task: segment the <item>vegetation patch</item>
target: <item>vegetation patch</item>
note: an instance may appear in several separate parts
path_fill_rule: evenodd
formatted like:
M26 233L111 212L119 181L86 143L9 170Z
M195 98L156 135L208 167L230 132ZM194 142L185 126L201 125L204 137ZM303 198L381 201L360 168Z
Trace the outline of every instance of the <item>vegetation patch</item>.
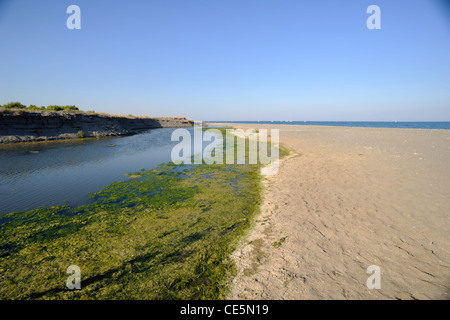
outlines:
M229 282L235 271L234 264L229 258L260 206L261 194L260 165L230 165L224 164L176 165L168 163L151 170L143 170L129 175L130 179L114 183L90 195L94 203L73 208L68 206L41 207L27 212L16 212L3 216L0 222L0 299L220 299L226 296ZM81 290L70 290L66 287L67 269L71 265L77 265L81 271Z
M12 102L1 105L0 104L0 108L9 109L19 109L35 111L77 111L80 109L73 105L68 105L64 106L54 105L45 106L37 107L36 105L32 105L26 106L19 102Z
M280 240L272 243L272 244L275 248L279 248L282 244L283 243L285 242L286 238L287 237L283 237L279 239Z

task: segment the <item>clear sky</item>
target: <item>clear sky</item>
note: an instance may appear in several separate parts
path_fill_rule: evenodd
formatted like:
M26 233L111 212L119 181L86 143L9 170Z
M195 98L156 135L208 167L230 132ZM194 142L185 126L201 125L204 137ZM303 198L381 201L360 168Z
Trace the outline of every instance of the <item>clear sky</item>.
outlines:
M0 104L16 100L28 105L75 105L82 109L102 112L157 116L183 115L196 120L265 120L450 121L450 6L443 0L149 0L142 1L62 0L0 0ZM68 30L66 8L74 3L81 8L81 30ZM370 30L366 27L367 9L372 4L381 8L381 30Z

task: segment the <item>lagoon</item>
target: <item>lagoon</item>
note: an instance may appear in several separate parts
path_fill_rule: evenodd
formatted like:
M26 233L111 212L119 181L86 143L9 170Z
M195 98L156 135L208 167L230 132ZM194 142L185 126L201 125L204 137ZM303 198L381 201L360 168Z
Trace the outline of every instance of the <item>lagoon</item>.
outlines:
M151 130L132 136L101 139L82 139L74 141L64 141L0 145L0 214L30 210L40 206L67 205L73 207L89 203L93 201L86 195L97 191L113 182L129 179L125 174L142 170L154 169L159 164L171 161L171 150L178 142L171 141L172 127ZM192 133L194 128L185 128Z

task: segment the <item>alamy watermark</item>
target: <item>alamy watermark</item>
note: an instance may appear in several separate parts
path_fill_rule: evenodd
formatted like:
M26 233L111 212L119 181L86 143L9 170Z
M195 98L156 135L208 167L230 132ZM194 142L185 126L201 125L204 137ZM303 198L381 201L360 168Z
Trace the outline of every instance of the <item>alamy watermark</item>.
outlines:
M170 140L179 142L171 151L171 161L176 164L223 164L225 159L225 164L262 164L261 175L272 175L277 173L279 168L279 129L271 129L269 134L267 129L246 129L227 129L224 136L221 130L210 128L203 130L202 122L195 122L193 136L188 129L182 128L174 130ZM81 30L81 8L77 5L71 5L67 7L66 13L71 15L66 19L66 25L69 30ZM370 30L381 30L381 11L378 5L370 5L365 12L370 15L366 21L366 27ZM66 285L69 290L81 290L81 269L75 265L70 265L65 272L71 275L66 280ZM372 265L367 268L366 273L371 275L367 278L366 285L368 289L381 289L381 271L379 266ZM204 149L203 142L210 142Z
M69 30L77 29L77 30L81 29L81 8L77 5L71 5L67 7L66 13L71 15L66 19L66 25ZM367 28L371 30L376 29L381 29L381 11L379 6L375 5L370 5L366 11L367 14L371 14L367 20L366 23Z
M67 18L66 22L66 25L69 30L77 29L81 29L81 10L79 6L75 5L70 5L69 7L68 5L66 12L68 14L72 14Z
M261 174L266 175L272 175L278 173L279 163L279 129L270 129L270 133L265 129L248 129L244 131L243 129L226 129L225 135L218 129L213 128L203 129L201 122L194 122L193 138L190 131L184 128L180 128L173 131L171 138L172 141L180 141L172 150L171 155L172 162L176 164L225 164L257 164L262 164ZM210 142L204 149L203 142Z
M371 30L376 29L381 29L381 10L379 6L375 5L370 5L367 9L367 14L371 14L367 20L366 23L367 28Z
M371 274L368 278L366 282L366 285L368 289L381 289L381 271L380 267L375 265L372 265L367 268L366 272L367 274Z
M73 290L75 289L80 290L81 288L81 270L78 266L74 265L71 265L67 268L66 273L68 274L72 274L67 278L66 285L69 290Z
M81 269L76 265L70 265L65 272L70 275L66 281L66 285L69 290L75 290L73 289L80 290L81 288ZM372 290L373 289L381 289L381 270L379 266L375 265L370 265L365 272L370 275L366 281L366 285L368 289Z

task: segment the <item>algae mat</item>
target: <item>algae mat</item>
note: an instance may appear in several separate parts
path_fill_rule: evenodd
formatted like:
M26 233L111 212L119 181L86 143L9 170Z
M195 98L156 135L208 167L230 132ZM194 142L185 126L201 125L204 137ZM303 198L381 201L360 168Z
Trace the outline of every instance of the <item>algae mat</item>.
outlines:
M17 212L2 216L0 222L0 299L220 299L225 297L235 268L230 256L243 233L251 224L253 215L258 212L261 199L260 165L184 165L164 164L153 170L131 173L132 179L114 183L96 193L90 195L95 202L88 205L72 208L66 206L42 207L26 212ZM69 276L66 271L70 265L79 266L81 273L81 290L69 290L65 284Z

